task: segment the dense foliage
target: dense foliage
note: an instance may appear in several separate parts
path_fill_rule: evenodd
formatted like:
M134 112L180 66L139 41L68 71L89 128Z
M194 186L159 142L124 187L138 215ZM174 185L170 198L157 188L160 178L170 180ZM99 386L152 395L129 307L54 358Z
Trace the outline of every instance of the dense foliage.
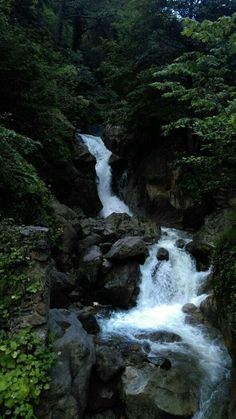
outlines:
M161 90L167 90L163 97L174 99L179 102L179 114L176 119L165 127L165 133L168 134L170 130L185 128L194 141L200 142L200 153L183 159L182 162L189 165L193 169L199 185L190 184L188 188L195 186L198 192L202 194L226 185L231 181L235 181L236 147L235 137L236 125L236 99L235 78L236 62L235 64L236 42L235 32L236 26L236 13L231 17L223 17L214 22L205 20L201 23L189 19L184 22L183 35L192 39L194 47L193 51L185 53L168 66L156 73L156 77L163 78L162 82L157 82L152 85Z
M0 412L1 418L8 418L15 419L19 418L30 419L36 418L33 408L33 404L37 404L41 391L49 388L49 381L48 372L56 356L50 350L45 348L35 334L28 329L23 329L12 336L0 333L0 365L1 369L0 374Z

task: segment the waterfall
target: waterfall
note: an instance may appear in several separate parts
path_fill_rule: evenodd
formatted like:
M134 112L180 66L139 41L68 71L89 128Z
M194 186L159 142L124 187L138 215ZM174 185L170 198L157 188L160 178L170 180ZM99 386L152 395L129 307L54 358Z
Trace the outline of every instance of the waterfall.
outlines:
M105 146L101 138L89 135L79 135L88 148L89 152L96 158L96 171L98 179L98 194L100 199L103 206L101 213L102 217L107 217L113 213L126 213L131 216L132 214L128 206L112 193L112 189L111 185L112 181L112 177L111 168L109 164L109 160L112 154Z
M186 323L186 317L182 310L183 305L187 303L194 303L197 307L206 298L205 294L199 295L200 288L210 272L198 272L194 261L186 251L176 246L176 241L181 238L186 244L191 240L191 236L187 233L173 229L162 228L162 235L160 241L150 247L148 256L144 264L140 266L141 276L140 292L136 307L126 311L115 312L108 318L101 318L100 320L103 336L108 338L115 335L136 341L140 341L140 332L169 331L177 334L182 338L181 342L161 343L149 341L152 356L167 352L171 355L176 353L191 354L189 363L191 369L191 358L197 363L201 378L199 378L199 411L194 415L194 419L218 419L222 418L221 406L226 397L230 365L231 361L223 342L218 333L214 333L214 329L201 325L193 325ZM106 217L113 212L132 214L129 208L117 197L113 194L111 189L112 175L109 163L111 152L107 150L101 138L85 135L81 135L82 139L97 161L96 169L98 178L98 193L103 205L102 216ZM162 247L169 251L169 260L159 262L156 257L157 251Z

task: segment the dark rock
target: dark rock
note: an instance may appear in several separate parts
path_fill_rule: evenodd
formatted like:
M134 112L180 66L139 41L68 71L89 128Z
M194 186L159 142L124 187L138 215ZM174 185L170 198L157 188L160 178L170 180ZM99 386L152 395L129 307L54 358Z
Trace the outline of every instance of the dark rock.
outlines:
M92 414L92 416L88 415L85 416L85 419L121 419L120 415L118 416L111 410L107 410L101 413L96 414Z
M143 262L145 259L147 255L147 249L146 245L142 239L141 237L126 237L126 238L118 240L118 241L114 243L112 247L106 256L109 259L114 260L118 260L134 258Z
M161 368L161 369L168 370L172 367L171 361L169 359L162 357L150 357L149 360L151 363Z
M202 242L195 240L197 241L192 241L187 244L186 247L186 251L188 252L195 258L198 270L205 270L209 268L211 261L212 255L214 248L210 245L206 243Z
M167 250L163 248L159 248L157 254L157 259L161 261L168 261L169 259L169 254L168 250Z
M139 339L147 339L153 342L164 343L181 342L182 340L182 338L177 334L172 332L164 331L151 332L151 333L146 332L138 334L135 337Z
M176 245L179 249L183 249L185 247L186 243L183 239L179 239L176 241Z
M77 246L78 244L78 251L80 254L84 252L90 247L94 245L97 245L101 243L102 237L98 234L92 234L94 233L90 234L90 235L83 239L78 241Z
M69 296L74 289L75 285L75 282L72 276L72 275L57 271L54 267L54 269L51 269L49 273L51 285L50 300L50 304L51 308L64 308L68 307L70 303L70 299Z
M79 265L77 273L77 284L87 289L89 289L96 284L98 276L98 273L102 265L103 260L102 258L102 254L99 247L97 246L93 246L88 249L79 262Z
M112 245L112 243L102 243L100 244L100 248L102 252L102 253L106 253L111 249Z
M113 126L108 124L105 128L103 135L103 140L107 147L109 149L115 154L121 157L127 158L127 154L133 154L132 149L132 145L136 144L136 139L133 133L123 125L117 125Z
M96 350L96 364L95 366L96 372L99 378L104 382L108 382L118 374L121 373L124 368L124 362L119 352L115 350L111 350L109 347L103 346L99 346Z
M202 314L203 318L213 326L215 327L219 327L218 312L215 298L213 294L210 294L200 305L200 311Z
M100 412L110 408L112 408L116 405L118 401L117 382L113 381L108 383L101 381L94 373L91 379L88 397L88 411L93 412Z
M91 334L95 334L100 332L100 328L95 316L88 310L84 309L86 310L81 310L77 315L77 317L80 321L81 322L83 327L86 331L87 333Z
M134 305L139 291L140 272L139 263L134 261L130 261L125 264L116 263L105 277L104 280L104 284L100 292L101 300L103 303L112 305L113 307L124 308L128 308Z
M78 205L80 206L86 215L90 217L95 216L101 211L102 205L97 192L97 187L95 179L88 179L82 175L77 177L74 181L73 187L69 201L69 203L72 207Z
M197 325L204 323L204 318L199 308L195 306L195 305L191 303L187 303L182 307L182 311L187 315L185 319L185 322L186 324Z
M191 303L189 303L185 304L182 308L182 311L187 314L191 314L195 313L198 309L198 307Z
M42 401L40 411L38 417L46 419L82 419L87 403L87 396L88 388L92 366L95 362L95 352L92 340L87 334L75 314L65 310L57 310L55 309L50 311L49 324L50 332L54 338L53 348L58 354L58 358L55 365L52 367L51 376L51 385L50 390L46 392Z
M103 274L107 274L111 269L113 265L112 264L111 262L106 259L104 259L102 264L101 271Z

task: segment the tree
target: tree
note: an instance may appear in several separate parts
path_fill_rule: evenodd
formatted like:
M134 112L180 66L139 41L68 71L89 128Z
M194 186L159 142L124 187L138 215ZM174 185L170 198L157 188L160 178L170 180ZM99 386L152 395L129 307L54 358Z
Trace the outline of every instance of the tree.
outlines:
M206 20L201 23L188 19L184 22L183 35L191 39L195 47L192 51L184 54L154 75L160 80L152 86L164 92L163 96L169 99L176 100L181 114L163 129L167 134L174 129L187 129L193 136L201 140L201 151L199 155L186 157L181 161L195 169L195 173L199 178L198 192L209 192L222 185L229 184L234 178L236 143L236 94L235 79L236 63L235 59L236 49L236 13L231 17L222 17L214 22Z

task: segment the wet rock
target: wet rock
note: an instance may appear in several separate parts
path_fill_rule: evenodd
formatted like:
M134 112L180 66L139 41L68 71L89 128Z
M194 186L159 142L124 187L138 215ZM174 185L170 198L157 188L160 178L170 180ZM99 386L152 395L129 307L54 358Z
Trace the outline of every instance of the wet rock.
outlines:
M134 258L135 258L143 263L147 255L147 249L146 245L141 237L126 237L126 238L118 240L119 241L115 242L106 256L109 259L114 260L118 260Z
M198 309L198 307L191 303L189 303L185 304L182 308L182 311L187 314L191 314L191 315L197 311Z
M58 358L55 365L52 367L51 376L51 385L50 390L46 392L42 401L40 410L37 416L44 419L82 419L87 403L87 396L88 388L92 366L95 362L95 352L92 340L87 334L75 314L65 310L57 310L55 309L50 311L49 324L50 332L54 338L53 348L58 354Z
M153 364L161 368L161 369L168 370L172 367L171 361L169 359L162 357L149 357L149 359L148 360Z
M203 323L204 323L204 318L202 313L198 307L191 303L187 303L182 307L182 311L187 315L185 319L185 323L187 324L196 325Z
M164 343L180 342L183 340L182 339L178 334L171 332L166 331L162 330L164 331L159 331L150 333L146 332L136 335L136 338L141 339L147 339L153 342Z
M210 267L212 255L214 248L210 245L206 243L202 242L195 240L197 241L192 241L186 245L186 251L188 252L195 258L198 270L206 270Z
M122 387L121 396L126 408L126 412L128 419L162 419L174 417L191 417L196 411L198 407L198 401L191 382L188 376L182 373L176 368L172 368L167 371L157 367L152 364L144 364L138 367L127 367L122 377Z
M88 334L96 334L100 332L100 328L98 323L94 314L93 314L89 311L90 310L85 308L79 312L78 311L77 317L82 324L83 328L85 329Z
M124 368L124 363L123 359L120 354L117 350L112 350L108 347L104 346L98 346L96 350L96 364L95 366L96 372L99 378L105 383L109 381L120 373L121 373Z
M208 322L213 326L215 327L219 327L218 314L218 312L215 298L213 294L210 294L200 305L200 311L204 319Z
M103 303L112 305L113 307L124 308L128 308L134 305L136 301L137 296L139 292L140 272L139 263L134 261L130 261L125 264L119 263L114 264L112 268L104 278L104 285L100 291L101 301Z
M80 261L79 260L79 265L77 273L77 284L87 289L90 289L96 284L98 276L98 273L102 265L103 260L102 255L102 254L99 247L97 246L93 246L88 249L87 250Z
M167 250L163 248L159 248L158 252L157 253L157 259L161 261L168 261L169 259L169 254L168 250Z
M183 249L185 247L186 243L183 239L178 239L175 244L176 244L176 247L180 249Z

